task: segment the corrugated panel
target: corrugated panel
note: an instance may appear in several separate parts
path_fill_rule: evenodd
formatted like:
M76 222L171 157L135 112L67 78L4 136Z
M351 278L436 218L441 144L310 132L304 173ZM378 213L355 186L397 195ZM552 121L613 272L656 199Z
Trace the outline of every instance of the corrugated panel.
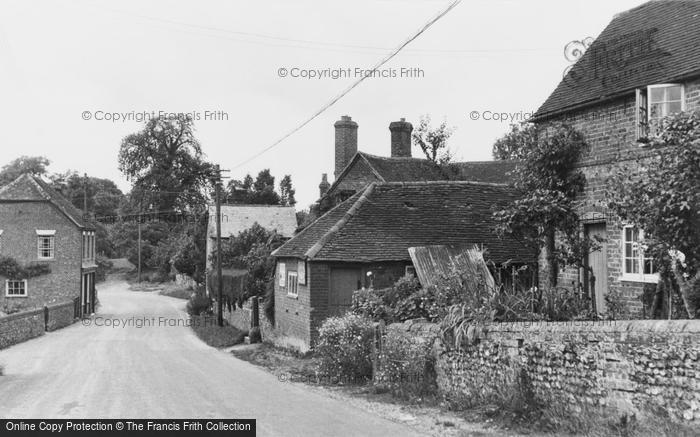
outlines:
M466 280L471 282L466 289L472 289L479 286L483 281L491 289L495 289L495 282L483 258L483 252L477 245L470 248L457 248L444 245L434 245L432 246L412 247L408 250L419 280L424 288L440 284L443 278L455 272L462 274Z

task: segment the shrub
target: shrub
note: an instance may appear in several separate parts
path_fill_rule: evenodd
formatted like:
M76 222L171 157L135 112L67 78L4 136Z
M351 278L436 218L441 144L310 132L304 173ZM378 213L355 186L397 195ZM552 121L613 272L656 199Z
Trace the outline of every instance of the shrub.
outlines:
M408 337L396 334L390 331L384 338L381 351L377 361L382 364L374 378L374 382L377 386L389 389L393 395L407 399L411 399L435 394L437 389L434 357L432 353L432 342L422 337Z
M197 316L203 314L207 314L211 312L211 300L203 291L199 290L193 294L189 299L186 306L186 310L189 315L193 316Z
M607 312L606 310L606 318L613 320L621 320L628 319L630 315L630 312L622 298L622 294L616 289L610 289L604 298L606 303Z
M357 382L370 379L372 375L372 363L371 359L374 337L374 325L369 319L353 314L348 314L341 317L332 317L325 320L319 331L319 341L316 347L316 354L319 359L319 373L327 377L341 381Z

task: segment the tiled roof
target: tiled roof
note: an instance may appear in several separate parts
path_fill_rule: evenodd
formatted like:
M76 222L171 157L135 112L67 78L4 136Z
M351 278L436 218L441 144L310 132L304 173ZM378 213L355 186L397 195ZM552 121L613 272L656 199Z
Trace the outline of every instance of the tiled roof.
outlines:
M587 50L534 115L533 120L540 120L570 110L593 104L630 93L636 88L661 83L668 83L700 75L700 0L660 0L648 2L616 16Z
M506 185L458 181L430 181L426 182L412 182L374 183L328 212L278 249L272 254L278 257L295 257L321 261L367 262L402 260L410 261L408 247L442 244L461 246L477 244L484 245L493 261L500 263L511 259L515 262L533 262L535 257L520 243L511 239L499 239L493 231L492 207L516 200L516 193Z
M515 161L489 161L455 162L444 166L440 166L430 160L410 157L384 157L373 155L363 152L357 152L350 162L336 179L327 192L331 193L343 178L346 173L355 165L358 160L362 160L366 163L381 182L446 181L452 180L461 181L470 181L496 183L506 183L510 181L509 172L515 168Z
M64 197L53 189L39 177L25 173L10 183L0 188L0 202L13 202L30 201L34 202L38 201L51 203L68 218L79 227L92 229L95 226L83 217L83 213Z
M275 230L283 236L289 238L293 236L297 227L296 212L294 207L268 205L221 205L221 212L222 217L221 224L221 233L222 237L236 236L241 232L251 227L256 222L265 229L270 230ZM209 211L208 236L215 237L215 207L210 206Z

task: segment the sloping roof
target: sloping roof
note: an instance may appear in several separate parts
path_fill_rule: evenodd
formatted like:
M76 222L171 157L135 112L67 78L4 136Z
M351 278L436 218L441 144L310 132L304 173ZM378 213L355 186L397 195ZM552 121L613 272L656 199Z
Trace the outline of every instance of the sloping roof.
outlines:
M221 233L222 237L236 236L241 232L252 227L255 222L267 230L275 230L283 236L289 238L293 236L297 227L296 212L294 207L267 205L221 205ZM209 210L208 237L216 237L215 218L215 207L210 205Z
M278 249L272 254L278 257L293 257L324 261L364 262L410 260L408 247L442 244L461 246L483 244L494 262L501 263L511 259L515 262L532 262L535 258L526 247L513 239L499 239L492 229L492 207L516 200L516 193L506 185L459 181L426 181L420 182L408 182L374 183L332 209Z
M636 88L654 84L673 82L700 75L700 0L660 0L651 1L616 16L586 51L533 116L533 120L540 120L563 112L603 101L630 93Z
M506 183L510 181L509 174L515 167L516 163L512 161L488 161L456 162L443 166L438 165L432 161L425 159L409 157L385 157L373 155L363 152L357 152L353 158L336 179L327 192L331 193L358 160L364 161L381 182L446 181L452 180L497 183Z
M0 188L0 202L20 202L24 201L33 202L45 202L53 204L54 206L78 227L91 229L95 226L89 221L84 219L83 213L64 197L53 189L39 177L25 173L20 176L10 183Z

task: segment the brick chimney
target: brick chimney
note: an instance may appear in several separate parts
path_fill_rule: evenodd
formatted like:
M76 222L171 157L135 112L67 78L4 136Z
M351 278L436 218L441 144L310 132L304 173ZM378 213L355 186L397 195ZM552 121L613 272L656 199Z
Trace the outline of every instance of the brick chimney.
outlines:
M405 121L405 118L401 118L400 121L390 123L389 129L391 132L391 157L411 157L411 135L413 128L411 123Z
M352 120L350 116L345 115L339 120L335 122L335 169L334 176L337 178L342 171L356 153L358 148L357 141L358 124Z
M319 183L320 196L318 197L323 197L326 193L330 187L330 183L328 181L327 177L327 173L323 173L322 176L322 180L320 184Z

